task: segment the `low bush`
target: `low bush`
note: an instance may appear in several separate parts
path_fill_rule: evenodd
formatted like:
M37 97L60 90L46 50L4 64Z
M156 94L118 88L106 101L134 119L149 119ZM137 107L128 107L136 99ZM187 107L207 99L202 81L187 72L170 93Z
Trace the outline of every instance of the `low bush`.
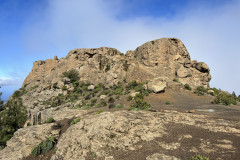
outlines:
M166 101L165 103L166 105L170 105L172 103L170 101Z
M97 114L99 114L105 111L102 110L100 110L95 113Z
M139 94L137 95L136 95L133 102L131 103L130 108L132 110L150 110L151 105L144 100L144 96L143 94Z
M93 104L95 104L97 101L97 99L92 99L91 102Z
M209 160L209 158L207 157L205 157L201 155L197 155L190 158L192 159L189 160Z
M130 94L127 99L127 101L131 101L133 98Z
M47 123L52 123L56 121L51 117L47 119L46 122Z
M114 107L117 108L123 108L123 105L122 104L118 104Z
M70 70L63 73L63 77L68 77L70 79L71 83L72 83L79 80L79 74L77 70L73 69Z
M216 96L213 102L215 104L219 104L228 105L232 104L236 105L237 103L237 99L231 95L226 93L221 92L220 94Z
M79 118L77 118L73 120L70 124L71 125L73 125L77 123L82 119Z
M109 107L109 109L115 108L115 107L114 103L110 103L108 107Z
M127 84L126 89L130 90L133 89L138 86L138 84L136 80L133 80L131 81Z
M192 90L192 89L189 84L186 83L184 86L184 88L188 90Z
M101 100L100 102L100 106L103 107L107 106L107 104L105 100Z
M199 96L201 96L207 93L208 89L207 89L203 86L198 86L194 92L195 93Z
M174 82L178 82L180 81L176 78L174 78L173 80Z
M49 152L54 146L56 143L55 138L51 136L49 136L46 140L42 142L38 145L32 150L32 154L33 156L37 156L41 154Z
M63 91L67 90L67 86L66 88L65 84L62 88Z
M115 101L116 100L112 97L111 96L108 100L108 103L114 103Z

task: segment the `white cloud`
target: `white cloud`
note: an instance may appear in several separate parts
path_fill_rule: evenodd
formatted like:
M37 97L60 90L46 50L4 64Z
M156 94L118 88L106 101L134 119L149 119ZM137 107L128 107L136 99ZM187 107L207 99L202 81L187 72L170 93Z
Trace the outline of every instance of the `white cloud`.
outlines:
M134 49L143 43L147 41L163 37L176 37L181 39L185 44L190 53L191 57L200 61L204 61L210 66L213 79L211 85L229 91L240 91L238 68L240 68L238 48L240 34L239 30L240 26L240 3L237 1L232 1L222 6L211 8L204 6L196 7L195 5L184 8L176 14L178 15L171 19L165 19L161 17L139 17L128 19L116 19L117 15L121 14L121 5L120 0L114 3L104 0L90 0L86 1L72 0L49 0L47 9L41 12L42 16L40 19L28 22L23 33L24 37L23 42L28 50L35 51L39 51L49 53L50 48L54 47L60 52L61 56L66 55L67 51L73 48L90 48L103 46L107 46L116 48L123 52L129 49Z
M0 77L0 86L4 86L17 85L21 85L21 80L17 79L10 78Z

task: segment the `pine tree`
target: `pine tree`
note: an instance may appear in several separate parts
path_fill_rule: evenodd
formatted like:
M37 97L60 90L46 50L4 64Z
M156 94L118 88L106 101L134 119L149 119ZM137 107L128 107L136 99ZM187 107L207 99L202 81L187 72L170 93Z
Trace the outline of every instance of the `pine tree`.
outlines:
M7 141L13 136L14 132L18 130L20 128L22 128L27 118L27 112L25 107L23 106L21 97L20 99L18 96L17 98L13 98L11 99L5 104L1 107L0 116L0 147L3 146L5 146Z
M3 105L3 101L1 100L2 92L0 92L0 112ZM1 85L0 87L1 89Z
M233 90L232 95L235 99L236 97L237 99L237 97L234 91Z

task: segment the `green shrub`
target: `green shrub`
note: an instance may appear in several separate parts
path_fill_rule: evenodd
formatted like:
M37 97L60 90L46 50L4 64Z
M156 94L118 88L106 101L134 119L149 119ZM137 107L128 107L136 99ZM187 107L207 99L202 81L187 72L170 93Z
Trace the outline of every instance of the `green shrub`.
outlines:
M99 87L96 88L92 91L95 93L99 93L97 92L101 91L101 88Z
M104 89L101 94L102 95L108 95L110 92L110 90L108 89Z
M101 100L100 103L100 107L104 107L108 105L107 104L105 100Z
M214 101L212 102L215 104L219 104L228 105L232 104L236 105L237 103L237 102L236 98L229 94L225 93L221 92L223 93L221 93L215 97Z
M14 98L10 100L7 103L1 107L0 118L0 146L5 146L7 141L13 136L14 132L23 127L27 119L27 111L25 106L23 106L21 98Z
M39 85L36 85L30 88L32 89L29 90L33 90L39 87Z
M132 110L150 110L151 105L144 100L142 99L136 98L138 99L136 99L131 103L130 108Z
M68 77L70 79L71 83L72 83L79 80L79 74L77 70L73 69L70 70L63 73L63 77Z
M108 99L108 103L114 103L115 101L115 99L111 97Z
M91 92L86 92L84 96L85 100L88 100L92 98L93 96L94 98L94 94Z
M188 90L192 90L192 89L189 84L186 83L184 86L184 88Z
M109 109L115 108L115 107L114 103L110 103L109 105Z
M43 153L46 153L50 151L54 146L56 144L55 139L54 137L50 136L46 139L46 140L42 142L38 145L32 150L32 154L33 156L37 156Z
M118 96L117 94L116 99L119 100L120 98L119 94Z
M95 113L97 114L99 114L105 111L102 110L100 110Z
M166 105L170 105L172 103L170 101L166 101L165 103Z
M79 86L79 82L78 81L74 81L73 83L73 87L76 88Z
M84 85L83 84L82 88L85 92L86 91L88 90L88 86Z
M122 104L118 104L114 107L117 108L123 108L123 105Z
M195 93L199 96L201 96L205 94L205 92L206 94L208 90L205 88L203 87L205 86L198 86L194 93Z
M178 82L180 81L176 78L174 78L173 80L174 82Z
M138 84L136 80L133 80L129 82L126 87L128 90L134 89L137 85L138 87Z
M79 118L77 118L71 122L70 125L73 125L77 123L82 119Z
M197 155L190 158L192 159L189 160L209 160L209 158L207 157L205 157L201 155Z
M124 90L121 86L120 88L116 88L114 92L114 94L121 95L122 95Z
M130 108L132 110L150 110L151 105L144 100L144 95L142 94L137 94L135 97L133 102L131 103Z
M52 123L56 121L51 117L47 119L46 122L47 123Z
M97 99L92 99L91 102L93 104L95 104L97 101Z
M126 77L124 77L123 80L123 82L127 83L126 82Z
M62 88L63 91L67 90L67 86L66 88L65 84Z
M130 94L127 99L127 101L131 101L133 98Z
M56 82L53 84L53 88L55 89L59 88L57 87L58 83L59 82Z

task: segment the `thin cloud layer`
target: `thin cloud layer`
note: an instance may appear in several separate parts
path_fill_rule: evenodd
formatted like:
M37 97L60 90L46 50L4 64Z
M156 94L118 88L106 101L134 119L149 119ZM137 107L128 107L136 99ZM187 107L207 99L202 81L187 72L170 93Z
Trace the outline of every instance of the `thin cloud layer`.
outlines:
M1 78L0 76L0 86L4 86L17 85L21 85L21 81L19 79L5 78Z
M217 7L199 6L192 4L187 7L177 11L176 15L170 19L163 17L135 17L118 19L119 14L121 14L122 5L128 5L119 2L121 1L112 2L104 0L91 0L87 1L71 0L49 0L47 8L43 11L41 11L41 15L36 22L33 18L27 22L23 32L23 44L28 52L39 54L47 53L52 56L53 53L49 53L49 50L56 50L57 54L64 57L69 50L75 48L90 48L104 46L113 47L118 49L122 52L134 49L143 43L155 39L165 37L176 37L181 39L185 44L193 59L206 62L211 69L212 77L211 85L229 91L240 91L240 86L238 83L240 79L240 75L236 74L237 70L240 66L238 62L239 57L238 50L240 32L238 30L240 27L240 3L236 0Z

